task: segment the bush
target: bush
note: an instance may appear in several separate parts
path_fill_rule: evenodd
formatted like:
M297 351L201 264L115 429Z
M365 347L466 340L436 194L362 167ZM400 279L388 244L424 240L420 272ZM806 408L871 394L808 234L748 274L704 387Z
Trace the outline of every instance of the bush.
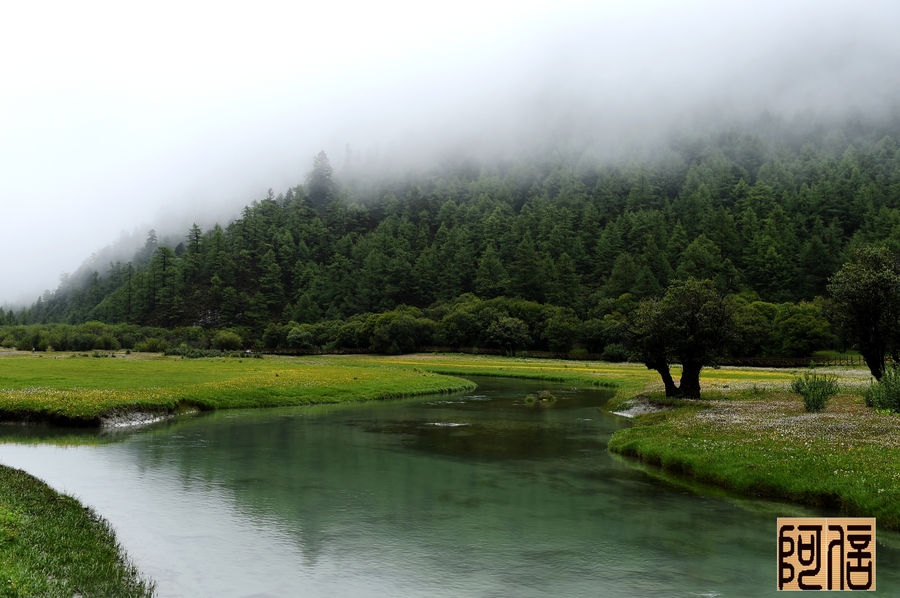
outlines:
M286 338L287 343L290 348L301 349L315 349L316 345L315 330L313 326L309 324L300 324L290 328Z
M541 338L547 342L550 351L560 353L565 353L571 350L578 335L581 323L571 310L561 310L549 318L546 322Z
M157 337L150 337L136 344L134 350L138 352L158 353L166 351L168 347L168 343L164 340Z
M613 362L627 362L629 356L627 348L623 344L617 343L613 343L606 345L601 356L604 361Z
M874 382L863 392L865 403L869 408L886 409L892 412L900 412L900 368L894 366L886 368L880 381Z
M485 334L489 342L493 344L507 349L509 354L513 354L515 348L529 345L531 340L528 334L528 326L523 320L511 317L502 316L493 322L488 327Z
M839 387L836 376L830 375L820 375L810 372L806 372L800 377L795 378L790 385L793 391L802 395L805 407L808 412L815 412L823 410L828 399L835 395L839 391Z
M236 351L242 349L243 343L241 336L233 332L227 331L222 331L217 333L212 342L213 348L223 351Z

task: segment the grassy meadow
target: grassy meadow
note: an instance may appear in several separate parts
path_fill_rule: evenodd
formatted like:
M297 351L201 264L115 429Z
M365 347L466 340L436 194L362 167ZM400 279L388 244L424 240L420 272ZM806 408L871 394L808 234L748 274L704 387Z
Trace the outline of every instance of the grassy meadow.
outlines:
M651 385L658 377L657 373L647 370L642 364L612 363L593 361L576 361L515 357L464 355L456 354L415 354L396 356L381 356L373 355L342 357L348 361L362 365L417 368L431 372L457 376L491 376L535 379L572 384L576 386L599 386L615 390L618 395L629 396Z
M70 354L33 355L29 353L8 354L0 358L0 420L42 420L69 424L100 425L102 418L132 412L172 413L189 406L202 410L281 406L373 400L455 391L474 387L469 381L424 371L418 368L387 364L361 363L332 357L244 359L187 359L141 354L96 358Z

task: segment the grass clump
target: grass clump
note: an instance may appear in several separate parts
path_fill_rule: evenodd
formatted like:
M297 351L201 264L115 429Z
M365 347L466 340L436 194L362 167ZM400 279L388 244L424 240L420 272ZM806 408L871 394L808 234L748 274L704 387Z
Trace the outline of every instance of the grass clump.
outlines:
M871 408L878 410L896 413L900 413L900 368L893 366L886 369L880 381L873 382L870 386L863 391L863 395L866 405Z
M546 390L541 390L537 395L529 394L525 396L525 402L529 404L539 403L544 402L555 402L556 398L550 391Z
M0 465L0 596L14 598L30 596L71 598L75 596L119 598L142 598L154 595L154 583L141 576L117 542L109 524L71 497L57 493L39 480L22 471Z
M791 383L791 389L802 396L805 408L807 412L817 412L824 409L828 400L839 392L840 388L836 376L827 374L818 374L811 372L806 372L801 376L794 378Z

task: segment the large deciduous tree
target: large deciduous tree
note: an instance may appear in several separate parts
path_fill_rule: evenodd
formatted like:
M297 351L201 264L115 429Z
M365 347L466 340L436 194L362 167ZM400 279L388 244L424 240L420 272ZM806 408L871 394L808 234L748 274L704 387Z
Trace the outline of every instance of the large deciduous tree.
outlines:
M703 366L714 364L724 353L733 332L733 306L716 288L713 281L690 279L671 284L662 299L647 299L641 302L627 322L626 333L630 350L650 369L656 370L662 377L667 397L682 396L690 398L700 398L699 376ZM672 360L682 365L680 387L676 385L669 370Z
M829 317L843 338L857 346L873 376L880 381L885 369L885 361L887 354L896 362L900 356L900 264L895 254L885 247L869 247L856 250L850 262L846 263L829 281L828 290L832 297Z

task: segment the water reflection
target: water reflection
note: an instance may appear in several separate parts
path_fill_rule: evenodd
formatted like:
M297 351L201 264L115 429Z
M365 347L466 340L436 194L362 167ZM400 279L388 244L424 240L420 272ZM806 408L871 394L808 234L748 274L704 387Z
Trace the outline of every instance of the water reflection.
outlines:
M16 444L0 444L0 461L19 466L83 498L111 520L142 569L159 581L160 596L549 596L717 595L756 596L774 593L775 514L747 510L726 496L713 496L646 472L604 451L609 435L629 422L599 411L608 393L528 381L479 379L476 393L375 404L222 413L170 422L123 438L82 437L98 444L71 448L21 444L22 439L52 438L54 430L16 430ZM898 551L878 546L879 593L894 594L898 588ZM557 400L530 404L525 396L551 390Z

